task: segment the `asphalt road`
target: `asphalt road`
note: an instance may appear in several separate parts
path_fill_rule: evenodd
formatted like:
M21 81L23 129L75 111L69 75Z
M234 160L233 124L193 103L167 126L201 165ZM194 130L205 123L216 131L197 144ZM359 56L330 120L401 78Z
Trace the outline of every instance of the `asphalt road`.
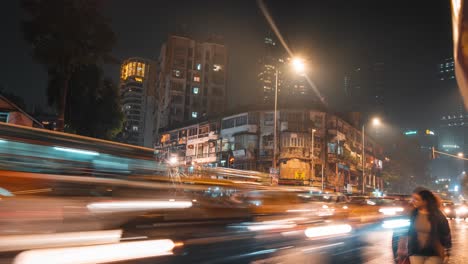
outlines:
M392 235L391 232L374 232L369 234L369 236L365 239L368 241L367 246L364 251L365 264L378 264L391 263L392 258L391 245L391 239ZM452 250L452 255L449 262L451 264L463 264L468 263L468 221L458 220L449 220L451 226L452 240L453 245Z

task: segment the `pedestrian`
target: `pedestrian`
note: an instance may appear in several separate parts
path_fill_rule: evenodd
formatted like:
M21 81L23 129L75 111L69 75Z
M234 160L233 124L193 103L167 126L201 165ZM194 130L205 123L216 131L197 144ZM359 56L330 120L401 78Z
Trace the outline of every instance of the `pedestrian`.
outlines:
M440 199L429 190L420 190L412 194L412 203L415 208L410 217L410 225L408 233L408 252L411 264L438 264L447 263L450 255L451 241L451 234L449 225L445 215L440 209Z

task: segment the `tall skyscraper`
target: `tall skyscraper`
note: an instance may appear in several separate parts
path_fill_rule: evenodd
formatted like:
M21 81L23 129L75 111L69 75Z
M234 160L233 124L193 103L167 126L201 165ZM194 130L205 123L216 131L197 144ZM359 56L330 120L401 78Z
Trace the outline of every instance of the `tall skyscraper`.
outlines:
M382 113L385 109L385 93L386 85L385 64L382 62L378 62L370 65L355 68L347 73L344 77L343 88L344 86L344 93L347 109L342 109L348 111L358 111L366 114L373 113Z
M438 149L444 152L450 153L457 156L459 152L464 154L466 158L468 151L468 113L465 109L455 76L455 70L453 58L450 57L445 59L436 66L436 77L440 91L440 104L441 118L439 122L439 132L438 130L439 144ZM435 161L434 170L438 179L451 180L452 184L459 185L462 172L466 170L466 164L463 160L459 160L442 155Z
M165 98L166 107L160 108L163 119L159 127L172 126L191 120L222 113L225 107L227 62L227 50L225 46L217 41L199 42L187 37L171 35L162 47L159 59L160 70L158 74L158 94L163 94Z
M454 62L453 58L449 57L437 65L436 73L437 79L439 83L439 89L442 91L441 100L443 114L455 115L457 116L466 114L462 97L461 97L457 82L455 78L455 69Z
M310 108L311 104L318 103L318 97L314 94L313 90L310 86L305 77L292 72L291 68L289 65L290 58L284 52L280 52L282 47L278 47L276 43L272 37L264 37L264 55L259 59L258 68L258 86L262 94L262 103L270 107L274 104L276 84L276 74L278 71L278 104L282 107L302 107L306 106Z
M284 62L279 58L275 41L270 37L264 37L264 54L259 60L259 67L258 82L262 95L263 103L270 106L274 104L275 91L276 79L276 70L281 68L281 64ZM281 72L278 72L278 91L281 91L282 77Z
M154 147L153 143L154 139L153 133L155 102L156 75L155 62L141 58L129 58L123 62L121 68L120 89L122 101L122 105L125 118L125 121L122 139L127 143L137 145L149 147Z
M454 62L453 58L449 57L451 58L447 58L442 62L438 64L438 76L441 81L448 80L453 80L455 79Z

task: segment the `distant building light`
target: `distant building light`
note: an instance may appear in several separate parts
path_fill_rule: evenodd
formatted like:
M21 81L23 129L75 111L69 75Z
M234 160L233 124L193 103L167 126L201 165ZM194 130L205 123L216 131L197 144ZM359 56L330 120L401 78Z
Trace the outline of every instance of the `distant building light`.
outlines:
M193 94L199 94L199 88L197 87L193 87Z
M135 77L135 81L139 82L143 82L143 79L138 77Z
M192 118L197 118L198 116L198 112L192 112Z
M434 132L430 130L426 130L426 135L435 135L435 133Z
M221 70L222 70L222 66L218 64L214 64L213 67L213 71L217 72Z
M199 63L197 63L196 68L197 70L201 70L202 68L201 64Z
M418 133L417 130L409 130L411 131L407 131L403 134L408 135L414 135Z
M132 129L134 131L138 131L139 127L138 129L138 126L133 126Z
M456 145L442 145L443 148L450 149L457 149L461 147L457 145Z

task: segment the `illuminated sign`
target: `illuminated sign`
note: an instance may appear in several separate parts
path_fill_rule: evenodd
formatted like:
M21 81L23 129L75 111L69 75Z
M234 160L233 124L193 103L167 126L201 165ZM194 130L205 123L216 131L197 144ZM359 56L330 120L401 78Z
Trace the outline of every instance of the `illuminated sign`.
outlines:
M444 145L441 147L446 148L453 148L457 149L461 147L457 145Z
M435 135L435 133L434 132L430 130L426 130L426 135Z
M410 130L412 131L407 131L403 134L408 135L414 135L418 133L416 130Z
M300 179L298 180L305 179L305 173L301 171L295 171L295 179Z

